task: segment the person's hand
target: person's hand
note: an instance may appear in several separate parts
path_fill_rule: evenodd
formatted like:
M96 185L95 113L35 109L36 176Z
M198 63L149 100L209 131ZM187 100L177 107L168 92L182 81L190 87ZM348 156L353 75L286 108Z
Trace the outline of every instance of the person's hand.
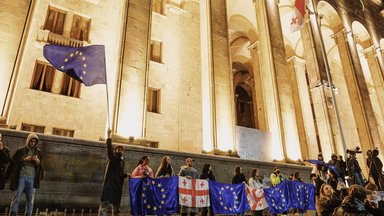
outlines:
M26 158L25 156L23 160L26 161L31 161L31 157L33 156L27 156Z
M31 157L29 158L33 161L38 161L39 160L37 156L38 155L29 156Z
M188 179L192 179L192 177L190 176L184 176Z
M1 151L4 147L4 144L0 141L0 149Z
M107 138L111 138L111 132L112 132L110 128L108 128L107 133Z

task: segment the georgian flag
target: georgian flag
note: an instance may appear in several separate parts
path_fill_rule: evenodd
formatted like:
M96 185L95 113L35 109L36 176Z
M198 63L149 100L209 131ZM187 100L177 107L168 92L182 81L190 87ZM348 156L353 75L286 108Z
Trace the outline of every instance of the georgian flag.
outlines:
M209 191L209 185L208 180L196 179L187 179L189 178L179 176L179 203L181 206L194 207L206 207L210 206Z
M258 210L256 211L262 210L268 207L267 203L265 198L263 189L256 189L246 185L246 194L248 201L249 204L252 210Z
M304 19L306 12L306 10L307 0L295 0L295 6L293 9L293 16L290 25L290 29L292 33L302 28L304 24Z

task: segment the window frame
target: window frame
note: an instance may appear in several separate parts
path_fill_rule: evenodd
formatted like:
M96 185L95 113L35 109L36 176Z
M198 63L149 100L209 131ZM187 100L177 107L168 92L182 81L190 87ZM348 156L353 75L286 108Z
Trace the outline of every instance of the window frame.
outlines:
M147 112L157 113L160 114L161 110L160 101L161 103L161 89L159 89L148 87L147 94ZM154 101L153 96L155 92L156 94L156 104L154 107L153 99Z

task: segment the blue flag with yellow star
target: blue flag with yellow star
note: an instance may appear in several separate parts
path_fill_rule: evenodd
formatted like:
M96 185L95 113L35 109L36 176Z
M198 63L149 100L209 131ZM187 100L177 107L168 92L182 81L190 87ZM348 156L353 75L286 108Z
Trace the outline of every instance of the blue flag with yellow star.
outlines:
M131 210L131 215L164 215L177 213L179 205L178 198L178 176L167 178L130 178L129 183Z
M246 211L250 209L246 195L245 188L245 184L227 184L213 181L209 181L209 188L212 207L214 214L238 214Z
M264 189L264 194L271 214L275 214L282 213L287 211L291 205L291 198L290 193L289 182L290 181L286 180L281 183L275 187L267 188Z
M97 84L106 84L105 52L104 45L95 45L83 47L74 47L54 45L44 45L43 55L56 69L65 73L76 80L83 83L87 86L91 86Z
M291 194L290 192L291 203L291 207L303 211L310 210L314 210L316 209L315 200L315 185L297 181L290 181L291 182L289 182Z

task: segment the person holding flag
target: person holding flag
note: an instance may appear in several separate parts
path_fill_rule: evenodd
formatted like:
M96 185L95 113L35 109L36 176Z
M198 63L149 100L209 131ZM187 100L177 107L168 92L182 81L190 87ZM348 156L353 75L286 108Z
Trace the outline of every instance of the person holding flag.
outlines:
M111 131L112 130L108 129L107 134L107 141L106 139L108 161L106 166L103 185L100 205L99 212L101 216L105 216L107 211L108 205L111 204L112 206L112 212L114 216L118 216L119 212L122 193L122 189L124 181L128 176L124 171L124 167L125 165L123 155L124 147L120 145L116 146L113 150L112 146L111 135Z

